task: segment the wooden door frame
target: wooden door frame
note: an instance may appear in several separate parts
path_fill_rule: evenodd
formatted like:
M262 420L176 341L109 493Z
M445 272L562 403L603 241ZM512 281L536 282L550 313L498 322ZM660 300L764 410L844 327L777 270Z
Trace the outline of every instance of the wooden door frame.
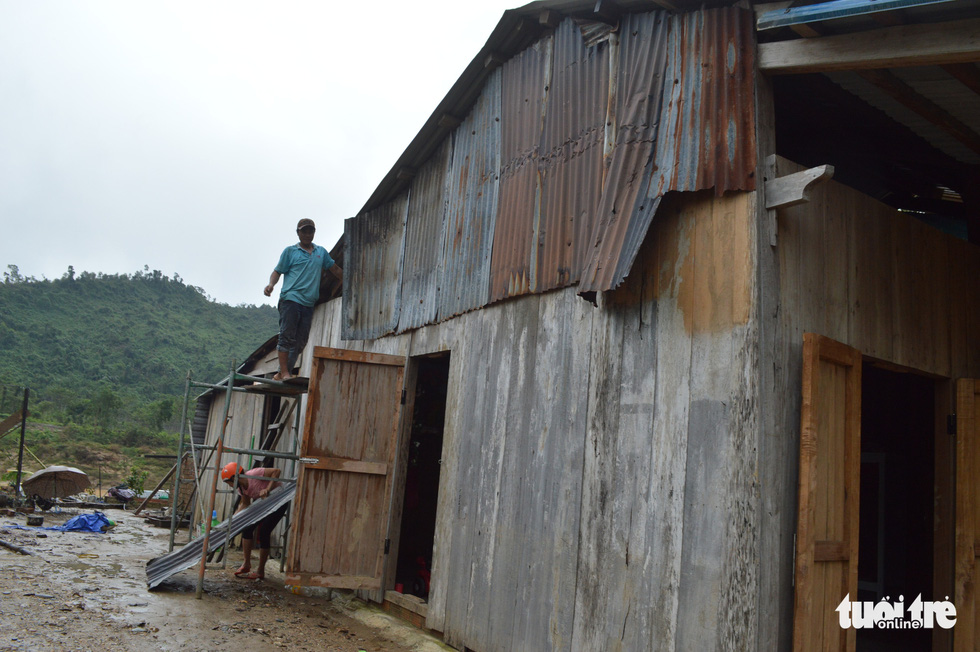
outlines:
M933 448L934 456L934 471L933 494L934 503L933 556L933 583L934 601L954 594L956 554L956 484L955 473L957 454L957 442L951 435L948 417L954 413L956 397L955 380L861 354L860 365L871 364L895 373L912 374L932 381L934 408ZM936 652L952 650L955 631L937 627L932 630L932 650ZM865 409L862 396L860 409L857 416L859 420ZM794 596L794 621L798 615ZM797 505L797 520L801 514ZM812 341L809 346L817 346Z

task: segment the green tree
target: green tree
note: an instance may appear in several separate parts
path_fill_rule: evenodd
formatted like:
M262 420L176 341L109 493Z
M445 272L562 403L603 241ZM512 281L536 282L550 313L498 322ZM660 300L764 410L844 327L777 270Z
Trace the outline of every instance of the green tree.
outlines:
M107 387L103 387L93 399L89 403L88 412L93 419L95 424L103 430L109 430L115 423L123 403L121 399L112 390Z
M19 272L19 267L10 263L7 267L8 271L3 274L4 282L8 284L13 284L23 282L24 279Z
M139 496L144 490L144 484L148 476L148 472L144 468L145 464L142 460L138 460L131 465L129 474L124 483Z

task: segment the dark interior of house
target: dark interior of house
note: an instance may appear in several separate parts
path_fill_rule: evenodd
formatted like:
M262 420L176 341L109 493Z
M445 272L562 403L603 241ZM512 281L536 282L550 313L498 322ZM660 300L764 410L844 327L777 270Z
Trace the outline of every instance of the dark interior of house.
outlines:
M406 481L396 577L396 587L401 584L402 592L412 594L424 599L428 596L435 531L440 469L448 387L450 356L418 358L418 376L407 464Z
M874 602L883 599L892 604L903 596L907 606L921 593L922 600L942 600L945 596L934 596L933 581L934 559L934 509L935 461L934 380L911 373L899 373L864 364L862 382L860 525L858 578L859 582L858 600ZM876 630L860 629L857 633L858 650L931 650L931 630Z

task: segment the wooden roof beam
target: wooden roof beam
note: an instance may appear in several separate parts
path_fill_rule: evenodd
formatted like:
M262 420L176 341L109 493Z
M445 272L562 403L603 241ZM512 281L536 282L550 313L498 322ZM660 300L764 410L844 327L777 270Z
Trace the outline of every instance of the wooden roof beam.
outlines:
M980 96L980 68L971 64L953 64L943 66L944 71L951 75L976 94Z
M952 136L965 146L980 155L980 136L968 126L963 123L926 97L920 94L891 72L884 70L857 71L857 74L883 91L905 106Z
M849 34L763 43L759 45L759 69L768 74L791 74L919 65L942 65L980 61L980 18L928 24L902 25Z

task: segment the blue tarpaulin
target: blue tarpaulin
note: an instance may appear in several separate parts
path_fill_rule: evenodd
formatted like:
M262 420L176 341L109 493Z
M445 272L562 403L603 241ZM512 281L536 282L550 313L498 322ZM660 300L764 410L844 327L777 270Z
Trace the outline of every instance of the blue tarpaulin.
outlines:
M36 530L49 530L67 532L95 532L100 533L105 532L103 528L108 529L115 526L115 523L106 517L104 513L100 512L95 512L91 514L80 514L70 519L60 526L38 527L31 527L11 524L3 527L10 527L15 529Z

